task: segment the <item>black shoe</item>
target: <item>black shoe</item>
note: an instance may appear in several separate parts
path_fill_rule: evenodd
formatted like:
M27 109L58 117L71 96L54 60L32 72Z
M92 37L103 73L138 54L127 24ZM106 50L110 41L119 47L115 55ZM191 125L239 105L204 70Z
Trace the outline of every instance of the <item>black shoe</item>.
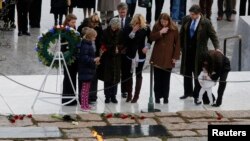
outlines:
M110 103L110 98L106 98L105 101L106 104Z
M117 104L118 102L116 98L111 98L111 102Z
M220 107L220 104L214 104L211 106L216 107Z
M232 14L237 14L237 12L234 8L234 10L232 10Z
M18 32L18 36L22 36L23 35L22 32Z
M197 102L199 101L195 101L195 104L198 105L202 104L202 102L201 101Z
M11 23L10 27L12 28L16 28L16 25L13 23Z
M23 32L23 35L29 36L32 35L28 32Z
M160 104L160 99L158 98L156 98L155 101L156 104Z
M127 93L122 93L122 98L127 98Z
M189 97L186 95L182 96L181 95L180 99L185 99Z
M168 99L165 99L164 97L164 104L168 104Z

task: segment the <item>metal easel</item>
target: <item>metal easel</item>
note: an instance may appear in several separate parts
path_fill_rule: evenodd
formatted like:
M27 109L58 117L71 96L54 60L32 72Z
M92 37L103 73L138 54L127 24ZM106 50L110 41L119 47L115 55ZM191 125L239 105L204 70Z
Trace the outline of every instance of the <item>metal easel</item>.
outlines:
M37 94L33 103L31 107L33 110L37 100L41 99L40 100L51 104L63 106L68 104L74 101L75 100L77 101L76 112L77 114L78 108L79 104L80 106L78 95L76 91L76 89L73 84L71 77L69 73L65 59L63 54L61 50L61 36L59 33L59 37L56 44L56 49L54 57L51 64L50 65L49 69L43 81L39 90L40 90ZM64 65L65 69L64 71L67 71L67 74L69 78L72 88L74 92L75 96L64 96L60 95L60 97L61 99L66 98L72 98L71 100L67 102L62 104L57 104L43 99L56 98L58 97L43 97L39 98L40 95L44 89L47 79L49 74L53 68L55 61L58 61L59 63L59 68L58 66L59 72L59 76L63 75L62 74L62 65ZM62 79L59 79L60 83L61 82L60 80ZM61 113L61 108L60 111Z

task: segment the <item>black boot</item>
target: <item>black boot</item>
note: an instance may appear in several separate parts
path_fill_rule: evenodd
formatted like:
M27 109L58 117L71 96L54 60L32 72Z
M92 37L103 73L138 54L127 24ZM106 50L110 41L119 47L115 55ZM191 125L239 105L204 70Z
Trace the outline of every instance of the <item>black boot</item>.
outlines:
M141 90L142 80L142 78L136 78L136 80L135 93L133 99L131 102L132 103L137 103L138 98L139 100L139 95Z
M112 96L111 98L111 102L117 104L118 102L116 98L116 96Z
M133 81L134 80L130 79L126 82L126 89L128 93L127 97L126 102L130 102L132 98L132 93Z

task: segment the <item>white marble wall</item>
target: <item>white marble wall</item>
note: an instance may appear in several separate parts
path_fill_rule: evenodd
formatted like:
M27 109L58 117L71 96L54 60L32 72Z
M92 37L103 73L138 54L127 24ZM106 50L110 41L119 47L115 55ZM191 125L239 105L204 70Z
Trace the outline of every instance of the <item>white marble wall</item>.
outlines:
M238 34L242 36L242 65L241 70L244 71L249 71L250 69L250 16L243 16L239 18L238 29L237 35ZM232 69L232 70L237 71L238 71L238 46L239 48L238 41L235 45L233 54L231 63Z

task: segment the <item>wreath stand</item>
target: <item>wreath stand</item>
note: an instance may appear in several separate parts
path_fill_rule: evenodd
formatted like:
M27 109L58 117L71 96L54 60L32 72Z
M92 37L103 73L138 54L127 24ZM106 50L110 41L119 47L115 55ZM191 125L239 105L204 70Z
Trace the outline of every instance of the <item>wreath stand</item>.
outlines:
M59 36L58 40L56 44L56 51L53 59L50 65L48 72L47 72L45 77L39 90L39 91L36 96L31 107L33 110L36 103L38 99L39 100L52 104L62 106L66 105L74 101L75 100L77 101L76 112L77 114L78 108L78 107L80 104L78 95L76 91L76 89L73 84L71 77L69 73L65 59L63 54L61 50L61 37L60 33ZM62 72L62 65L64 66L67 72L67 74L69 78L71 85L72 88L74 92L75 96L64 96L60 95L60 97L61 99L66 98L72 98L71 100L63 104L57 104L43 99L56 98L58 97L45 97L39 98L40 95L43 91L49 74L53 68L55 61L59 61L59 77L61 76ZM62 109L62 107L61 106L59 113L61 113Z

